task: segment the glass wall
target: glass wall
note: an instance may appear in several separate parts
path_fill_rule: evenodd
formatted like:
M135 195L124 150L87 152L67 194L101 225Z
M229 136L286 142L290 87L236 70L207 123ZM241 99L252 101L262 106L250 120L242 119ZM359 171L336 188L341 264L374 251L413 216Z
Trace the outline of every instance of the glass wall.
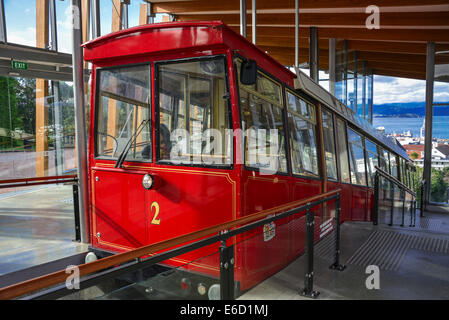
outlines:
M449 118L448 114L449 106L449 70L448 55L445 51L438 48L436 44L435 65L435 73L433 95L433 109L432 132L433 145L432 148L431 173L430 198L430 202L449 203L449 132L448 127Z
M36 79L9 77L0 77L0 179L26 178L38 176L45 176L58 175L71 172L75 167L75 130L72 82L52 82L40 79L46 84L42 87L48 92L41 98L36 98ZM36 119L42 119L44 121L36 124ZM38 147L39 143L43 146L41 151Z
M335 96L352 110L360 117L365 119L372 124L373 104L372 98L373 90L373 79L372 70L367 69L367 63L358 59L358 52L354 51L348 51L346 40L336 40L336 54L335 58L336 62L335 69Z

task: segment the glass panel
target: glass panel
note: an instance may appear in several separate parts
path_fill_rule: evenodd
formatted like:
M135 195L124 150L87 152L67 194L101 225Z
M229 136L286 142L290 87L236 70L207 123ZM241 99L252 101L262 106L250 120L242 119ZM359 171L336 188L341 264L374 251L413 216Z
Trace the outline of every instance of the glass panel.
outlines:
M24 45L35 47L36 45L36 0L28 0L26 1L5 1L4 4L5 17L7 36L7 42Z
M292 173L297 174L313 175L316 176L319 174L316 139L315 126L314 122L312 120L308 121L301 116L308 113L310 119L314 111L313 105L307 104L307 108L302 105L306 101L298 101L300 98L288 91L287 90L288 104L288 127L290 140L290 145L292 168ZM298 109L303 111L301 113L297 113ZM299 108L297 106L303 106Z
M390 157L391 175L397 179L399 179L398 172L397 157L395 155L391 154L390 153Z
M372 142L367 139L365 139L365 146L367 153L367 159L368 179L368 183L369 187L374 185L374 180L375 166L378 166L378 158L376 145Z
M336 71L335 95L342 103L346 105L346 99L347 83L346 79L347 57L347 49L344 40L336 40Z
M363 150L362 137L358 134L352 130L348 128L349 153L350 157L351 171L351 180L353 184L366 185L366 175L364 149Z
M347 143L345 125L343 121L337 118L338 147L339 157L341 181L347 183L351 183L351 176L349 166Z
M129 160L136 160L151 161L151 133L149 120L150 118L150 69L149 65L139 65L141 66L119 67L108 69L98 70L98 91L97 110L96 155L116 159L127 147L132 142L131 148L126 157Z
M231 122L229 116L229 106L227 94L227 81L225 73L225 61L223 57L211 59L203 59L199 61L187 62L180 62L158 65L158 71L159 122L159 136L158 161L179 164L228 165L232 163L232 136L228 137Z
M287 172L287 163L285 145L285 137L283 107L280 84L270 79L259 71L256 84L251 86L239 84L239 89L242 129L245 133L244 137L245 153L245 164L250 167L264 169L268 169L273 172ZM237 66L238 73L240 71L240 62Z
M357 61L357 109L357 113L361 118L365 118L365 98L364 96L366 83L365 85L365 80L363 63L359 61Z
M325 156L327 173L327 177L333 179L338 179L337 171L336 156L334 134L334 129L333 122L332 113L322 109L323 136Z

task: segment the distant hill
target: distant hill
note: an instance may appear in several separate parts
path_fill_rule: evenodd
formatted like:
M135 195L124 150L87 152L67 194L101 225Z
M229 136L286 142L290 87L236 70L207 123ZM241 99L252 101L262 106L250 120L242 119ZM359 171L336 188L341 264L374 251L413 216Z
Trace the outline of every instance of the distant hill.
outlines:
M378 104L373 106L374 117L425 117L425 102L411 102L409 103L398 103ZM434 116L449 116L449 106L434 107Z

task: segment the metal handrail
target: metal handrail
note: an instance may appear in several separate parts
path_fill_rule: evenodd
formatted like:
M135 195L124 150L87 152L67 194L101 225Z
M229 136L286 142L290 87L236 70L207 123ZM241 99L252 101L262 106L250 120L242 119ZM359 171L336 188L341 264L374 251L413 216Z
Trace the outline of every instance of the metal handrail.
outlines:
M376 166L375 165L376 172L377 172L385 178L396 184L399 187L405 191L406 191L414 197L416 197L416 193L400 181L396 178L383 170L380 168Z
M373 224L378 226L379 214L379 182L380 184L379 176L386 178L389 182L397 185L403 193L402 202L402 222L401 226L404 226L405 222L405 203L406 199L405 192L408 192L412 197L411 204L411 208L410 227L414 227L416 220L416 193L413 191L400 181L388 173L376 166L375 167L376 170L375 175L374 204L374 209ZM391 194L390 221L389 226L393 226L394 207L394 203L395 199L394 194L394 190L393 185L391 189Z
M235 235L252 229L264 224L283 218L287 216L307 210L314 206L333 199L340 199L341 189L337 189L328 192L261 211L247 216L183 235L157 243L145 246L129 251L117 254L88 263L79 265L78 268L80 277L100 271L110 267L114 267L143 257L187 243L197 240L197 243L194 243L184 246L196 249L203 246L225 240ZM52 286L65 282L67 277L66 269L60 271L32 279L0 289L0 299L11 299ZM176 249L151 256L140 263L147 263L155 264L158 260L163 261L169 259L168 254L173 251L178 254L171 256L173 257L192 250L192 249L179 253L182 248L176 248ZM198 240L217 232L219 235L204 239ZM229 230L240 225L238 229ZM335 261L338 265L338 254ZM223 233L224 229L229 232ZM131 266L136 269L135 265Z

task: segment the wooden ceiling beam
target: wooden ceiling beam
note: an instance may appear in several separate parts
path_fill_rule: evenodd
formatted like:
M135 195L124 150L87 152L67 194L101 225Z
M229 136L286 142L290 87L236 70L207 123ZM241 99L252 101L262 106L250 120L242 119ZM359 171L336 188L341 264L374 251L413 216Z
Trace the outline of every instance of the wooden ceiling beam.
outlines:
M428 6L448 5L447 1L443 0L380 0L374 2L371 0L360 0L356 1L350 0L341 0L337 1L329 0L300 0L300 10L332 9L349 10L354 11L354 8L358 8L363 11L367 7L374 4L382 8L400 7L407 8L419 6ZM213 12L222 11L239 10L239 0L228 0L186 1L149 0L152 4L154 13L174 13ZM296 6L294 0L278 0L274 1L270 0L258 0L256 9L261 10L284 9L288 8L292 9ZM252 8L252 3L248 0L247 7L248 10Z
M429 41L444 43L449 43L449 30L442 29L440 30L428 30L412 29L408 30L390 29L374 29L370 30L363 28L325 28L321 27L317 29L319 38L324 39L334 38L338 39L357 40L391 41L418 42L425 43ZM287 41L294 41L294 27L278 27L258 25L257 32L258 39L261 37L275 37L286 38ZM310 28L306 27L300 27L300 38L308 38ZM237 32L240 30L238 25L229 25L233 30ZM251 39L251 27L247 27L247 35L248 39Z
M423 27L439 29L442 26L449 26L449 11L441 12L407 12L403 13L399 12L381 12L380 17L380 27L384 29L414 27L418 29ZM364 12L359 13L300 13L299 21L301 26L333 27L334 26L361 27L365 28L366 24L366 20L369 15ZM213 14L197 14L193 15L187 14L177 14L177 21L183 21L202 20L206 21L213 20L221 20L227 24L237 24L241 21L239 14L222 14L217 13ZM275 13L271 14L257 14L257 24L291 25L295 25L295 15L292 13Z

